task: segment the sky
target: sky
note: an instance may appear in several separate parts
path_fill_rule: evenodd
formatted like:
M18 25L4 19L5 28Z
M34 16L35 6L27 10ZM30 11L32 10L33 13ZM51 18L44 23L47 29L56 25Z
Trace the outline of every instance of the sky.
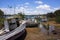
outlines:
M56 10L60 9L60 0L0 0L0 9L6 14L16 14L20 12L22 12L26 14L27 15L34 15L45 14L49 12L54 12Z

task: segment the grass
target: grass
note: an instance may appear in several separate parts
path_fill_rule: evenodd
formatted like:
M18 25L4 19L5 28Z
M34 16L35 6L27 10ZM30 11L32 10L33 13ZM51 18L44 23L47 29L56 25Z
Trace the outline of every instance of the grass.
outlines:
M60 38L59 34L58 36L52 34L50 35L49 36L42 33L41 33L40 29L36 27L37 28L26 28L27 32L27 36L26 36L25 40L55 40L59 38Z
M41 33L39 28L35 27L37 28L26 28L27 32L27 36L26 36L25 40L46 40L46 36L45 36Z
M55 21L48 21L48 22L43 22L43 24L47 25L47 24L54 25L55 26L55 30L56 30L57 34L55 35L51 33L51 35L49 35L49 37L48 36L49 40L55 40L55 39L60 39L60 24L55 22ZM50 37L50 38L49 37ZM48 40L48 39L47 40Z

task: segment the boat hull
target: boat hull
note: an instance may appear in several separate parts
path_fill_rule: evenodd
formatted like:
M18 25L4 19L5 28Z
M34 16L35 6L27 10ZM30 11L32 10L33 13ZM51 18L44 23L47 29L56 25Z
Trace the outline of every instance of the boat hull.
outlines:
M17 34L7 39L7 40L17 40L18 38L21 38L21 36L24 36L23 34L25 34L26 31L26 29L23 30ZM26 36L26 35L25 35Z

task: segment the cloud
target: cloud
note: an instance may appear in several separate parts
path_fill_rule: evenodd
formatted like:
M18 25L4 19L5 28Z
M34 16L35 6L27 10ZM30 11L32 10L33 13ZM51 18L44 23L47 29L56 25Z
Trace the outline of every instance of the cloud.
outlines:
M39 4L43 4L43 2L41 1L35 1L35 3Z
M31 3L27 2L24 4L28 5Z
M46 4L42 5L40 5L35 8L40 9L50 10L50 6Z
M56 10L60 9L59 7L55 8L53 9Z
M36 9L37 10L30 9L32 8L27 8L27 9L23 7L19 7L21 8L17 8L15 9L15 13L14 13L14 9L12 7L11 9L7 8L1 8L4 12L5 14L16 14L20 12L24 12L26 15L36 15L41 14L45 14L49 11L40 10Z
M11 8L0 8L4 13L5 14L13 14L15 12L13 10L15 9Z
M1 9L3 10L5 14L12 14L16 14L20 12L23 12L27 15L36 15L41 14L45 14L47 11L35 9L35 10L31 8L19 7L20 8L16 7L15 9L15 13L14 12L14 8L8 9L10 8L0 8Z
M17 6L15 9L15 13L14 10L14 8L0 8L4 13L5 14L16 14L23 11L24 8L22 7L18 8Z
M30 11L34 9L28 8L27 9L24 5L23 7L21 6L22 7L17 6L15 9L15 13L14 12L14 8L0 8L5 14L12 14L16 14L20 12L24 12L26 15L32 12Z
M35 15L42 14L46 14L48 12L52 12L53 10L53 12L58 9L60 9L58 7L56 8L53 7L53 9L50 5L44 4L42 5L40 5L35 8L32 8L28 6L18 6L20 5L16 6L15 11L15 13L14 12L14 8L0 8L3 12L4 11L5 14L12 14L16 14L20 12L23 12L27 15Z

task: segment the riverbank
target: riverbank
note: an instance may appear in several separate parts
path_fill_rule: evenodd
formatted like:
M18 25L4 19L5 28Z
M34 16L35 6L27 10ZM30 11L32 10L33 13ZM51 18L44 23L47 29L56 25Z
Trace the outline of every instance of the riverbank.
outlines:
M52 34L50 35L46 35L41 32L39 28L26 28L27 34L25 38L25 40L54 40L59 39L60 40L60 33L55 34L57 35ZM58 32L59 32L59 31L58 30Z
M25 40L46 40L46 36L45 35L41 33L39 28L26 28L27 34Z

